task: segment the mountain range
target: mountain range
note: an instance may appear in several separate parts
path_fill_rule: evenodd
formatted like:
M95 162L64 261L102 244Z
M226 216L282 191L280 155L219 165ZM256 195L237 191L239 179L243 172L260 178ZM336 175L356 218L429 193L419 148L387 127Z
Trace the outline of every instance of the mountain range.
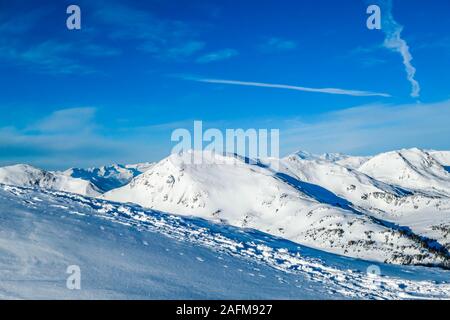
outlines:
M340 154L315 155L304 151L300 151L281 159L248 159L231 155L218 155L206 152L190 151L183 154L173 154L157 163L146 163L134 165L114 165L88 169L72 168L62 172L51 172L24 165L18 165L0 168L0 183L20 187L28 187L73 193L114 202L137 204L145 208L179 215L200 217L210 221L247 229L254 229L313 248L340 255L372 261L390 263L450 267L450 151L423 150L414 148L388 152L369 157L356 157ZM203 157L201 164L191 164L186 155Z

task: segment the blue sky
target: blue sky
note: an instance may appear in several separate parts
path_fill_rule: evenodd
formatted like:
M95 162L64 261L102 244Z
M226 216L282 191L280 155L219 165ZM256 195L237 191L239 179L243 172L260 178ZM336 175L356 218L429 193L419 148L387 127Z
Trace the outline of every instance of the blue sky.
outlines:
M167 155L174 144L170 140L171 131L179 127L191 129L193 120L203 120L206 127L229 128L279 128L281 132L281 154L301 149L317 152L343 152L353 154L368 154L403 147L450 149L450 87L450 3L446 0L415 0L371 1L272 1L266 0L226 1L222 0L160 1L4 1L0 1L0 165L24 162L47 168L96 165L118 162L124 163L157 160ZM366 29L366 9L369 4L381 5L384 28L379 31ZM71 4L80 5L82 15L82 29L74 31L66 28L66 7ZM412 80L407 78L408 66L403 61L406 56L415 72L412 77L421 91L412 97Z

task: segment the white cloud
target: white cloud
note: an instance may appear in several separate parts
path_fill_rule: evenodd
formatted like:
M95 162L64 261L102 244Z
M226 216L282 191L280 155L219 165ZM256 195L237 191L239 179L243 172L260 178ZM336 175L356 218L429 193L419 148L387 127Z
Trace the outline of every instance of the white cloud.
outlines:
M115 2L109 3L106 5L94 1L92 5L96 7L94 14L100 24L105 24L111 30L108 35L111 39L115 40L136 41L136 49L146 52L159 59L181 61L201 51L204 47L205 43L199 40L198 32L188 23L183 21L164 18L157 15L151 12L139 9L127 4Z
M287 51L292 50L297 48L297 43L294 41L275 37L271 37L266 40L260 47L262 51L270 52L279 51Z
M94 125L94 117L97 109L90 107L82 107L80 108L74 108L58 110L46 117L38 121L27 129L31 131L36 131L44 133L55 133L62 132L66 133L71 132L80 132L90 130L92 130Z
M34 31L39 28L39 23L45 19L48 9L43 8L17 15L12 12L3 12L0 16L0 60L5 60L9 63L17 64L41 73L52 74L71 74L75 73L82 74L93 73L94 69L80 62L80 57L93 57L95 58L116 56L121 54L120 50L113 48L91 43L93 39L88 34L84 40L71 40L66 37L62 38L55 33L50 33L44 37L39 36L35 37Z
M66 169L73 166L86 167L115 163L132 163L156 160L160 157L167 155L170 151L170 145L165 148L164 143L170 140L170 134L167 134L167 140L158 141L153 138L154 131L148 129L141 132L125 132L118 127L109 132L96 121L96 108L72 108L58 110L44 117L33 121L23 128L11 126L0 127L0 166L19 163L27 163L49 169Z
M225 49L214 52L208 53L202 56L201 56L197 59L197 63L207 63L224 60L229 59L238 55L237 51L233 49Z
M301 149L313 152L341 152L353 154L371 154L394 149L414 147L450 150L450 128L447 123L450 116L450 100L439 103L395 105L367 105L355 107L307 118L295 119L235 119L224 122L207 122L204 127L227 128L255 128L280 129L280 144L282 155ZM129 163L158 160L168 155L171 149L170 134L173 129L183 127L188 129L192 127L192 120L181 121L139 127L105 128L96 122L96 110L92 108L73 108L59 110L33 122L24 128L10 126L0 128L0 165L19 163L28 163L38 166L53 169L64 169L71 166L79 166L83 167L113 163Z
M382 12L382 29L386 36L384 43L384 46L389 49L399 53L402 56L403 62L407 76L407 80L411 83L411 97L419 97L420 93L420 86L418 82L415 78L416 69L413 66L411 62L413 58L410 52L410 49L406 41L402 39L401 34L404 28L394 20L392 12L392 0L387 0L382 2L384 9Z
M256 82L239 81L233 80L215 79L201 78L189 77L185 77L186 80L191 80L200 82L220 84L234 85L245 86L258 87L271 88L292 90L308 92L322 93L339 95L360 96L373 96L390 97L390 95L386 93L381 93L366 91L355 90L351 90L335 88L313 88L297 86L280 84L276 84Z
M282 126L280 143L287 152L303 149L314 152L344 152L354 154L371 154L383 151L409 147L433 148L438 149L450 149L450 128L447 123L450 116L450 100L438 103L426 104L386 105L368 105L346 109L329 113L319 116L314 119L286 120Z

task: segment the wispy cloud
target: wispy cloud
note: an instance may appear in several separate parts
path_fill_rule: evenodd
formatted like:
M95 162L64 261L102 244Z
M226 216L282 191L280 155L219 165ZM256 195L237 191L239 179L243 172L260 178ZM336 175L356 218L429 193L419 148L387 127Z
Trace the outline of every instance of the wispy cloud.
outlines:
M450 128L447 120L450 116L450 100L437 103L425 104L388 105L384 104L366 105L335 111L320 115L294 119L288 118L235 119L221 123L208 122L208 127L221 128L279 128L281 153L286 154L301 149L319 153L324 152L343 152L353 154L371 154L388 150L410 147L441 149L449 149ZM169 154L171 146L170 134L173 129L181 127L192 128L192 119L137 127L115 127L113 131L109 131L97 122L96 108L87 107L57 110L47 115L25 124L24 128L11 126L0 127L0 165L24 162L52 169L64 169L71 166L89 166L113 163L128 163L157 160Z
M268 88L283 89L299 91L339 95L360 96L358 97L367 96L373 96L388 97L392 96L386 93L381 93L366 91L355 90L351 90L335 88L313 88L298 86L281 84L277 84L256 82L238 81L234 80L214 79L206 78L186 77L182 77L185 79L199 82L242 86L259 87Z
M205 47L205 43L201 41L192 40L188 40L183 43L172 44L174 45L163 48L150 41L145 41L139 45L136 49L144 51L159 59L163 60L180 61L184 61L195 54L200 51Z
M56 74L85 73L93 71L89 67L81 65L75 60L69 57L73 49L72 45L68 43L63 43L51 40L48 40L25 48L20 45L12 46L11 43L7 43L0 47L0 58L7 59L21 65L32 68L38 72Z
M92 43L78 43L74 49L72 45L72 47L73 51L77 50L78 54L79 54L92 57L112 57L121 55L121 50L117 48L107 47L105 46Z
M2 145L0 152L0 162L8 164L20 162L28 162L38 165L50 166L72 165L77 161L84 162L85 160L92 161L93 156L105 159L115 153L113 150L126 145L104 137L94 132L93 127L95 127L95 109L90 107L86 108L80 108L64 109L58 110L40 119L39 118L29 123L23 128L11 126L0 128L0 145ZM62 163L58 165L58 161Z
M72 132L76 133L81 131L92 130L94 117L97 110L92 107L81 107L77 108L71 108L58 110L39 120L25 130L29 132L52 133L64 132L65 133Z
M0 16L0 59L5 60L12 64L21 66L36 72L50 74L71 74L76 73L80 74L91 73L95 71L93 68L80 62L80 57L93 57L95 58L116 56L121 54L120 50L96 44L92 40L88 32L84 33L85 38L70 41L68 36L64 37L58 32L46 34L44 38L39 35L35 35L36 28L39 28L39 23L44 20L49 12L43 9L35 10L19 15L4 14Z
M346 54L343 57L352 61L353 62L359 62L362 66L367 68L372 67L378 66L386 63L387 61L383 58L381 58L375 54L377 51L385 49L383 45L374 45L370 46L359 46L351 50Z
M392 8L392 0L382 0L381 3L384 9L382 12L382 29L386 36L384 42L384 46L389 49L399 53L402 57L407 79L411 85L411 97L420 97L420 87L419 83L415 78L416 71L411 62L413 58L410 52L410 49L406 41L402 38L401 34L403 30L403 26L397 23L393 17Z
M13 34L17 35L31 30L36 24L39 20L45 17L46 10L42 9L34 9L34 10L22 12L19 14L12 15L7 11L0 12L0 34Z
M112 40L131 41L136 41L136 49L146 52L157 58L167 60L183 60L198 53L205 47L205 43L199 39L198 33L187 22L164 18L158 16L150 12L137 9L131 6L116 2L108 3L108 5L102 5L97 8L95 15L100 24L106 25L111 30L108 35Z
M450 117L450 101L426 104L387 105L381 104L360 106L328 113L313 118L293 119L286 120L282 125L280 143L285 153L292 152L300 148L313 152L341 152L353 154L369 154L402 148L417 147L423 148L450 149L449 139L450 129L447 122Z
M182 45L178 46L168 49L168 56L173 58L190 56L200 51L205 47L205 43L201 41L188 41Z
M437 38L431 39L424 39L420 44L415 47L415 49L428 49L435 50L437 49L450 50L450 36L446 36L446 37L435 39Z
M197 59L197 63L207 63L224 60L229 59L238 55L238 51L233 49L224 49L222 50L221 50L205 54L205 55L201 56Z
M292 50L297 48L298 44L294 41L275 37L272 37L267 39L264 43L260 45L260 49L263 51L267 52L286 51Z
M105 132L105 128L100 125L97 120L97 109L90 107L80 107L78 108L60 109L28 123L23 127L8 126L0 128L0 166L18 163L28 163L50 169L65 169L71 166L90 166L114 163L130 163L157 160L156 156L162 157L170 153L170 146L165 147L161 145L170 140L170 134L162 141L155 140L149 141L150 134L154 134L155 129L148 128L137 132L133 130L127 132L115 127L116 132Z

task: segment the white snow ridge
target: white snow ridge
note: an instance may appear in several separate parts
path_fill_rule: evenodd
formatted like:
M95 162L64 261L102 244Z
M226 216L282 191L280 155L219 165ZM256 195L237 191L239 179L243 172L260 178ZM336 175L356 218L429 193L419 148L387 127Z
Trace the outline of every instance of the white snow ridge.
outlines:
M379 299L450 298L450 191L450 152L414 149L389 152L369 157L356 157L340 154L316 155L301 151L281 159L247 159L229 155L215 155L208 152L191 151L184 154L173 154L155 164L116 165L87 169L71 169L64 172L50 172L23 165L0 168L0 298L127 298L162 299L166 298L233 299ZM78 264L83 273L83 290L71 291L66 288L66 267ZM368 275L367 270L375 265L381 269L381 275ZM185 155L202 157L202 163L192 164Z
M32 187L38 187L48 189L57 190L81 194L91 196L96 196L100 194L100 192L97 187L88 181L81 179L68 176L54 172L50 172L35 168L28 165L20 164L17 165L0 168L0 183L17 186Z

